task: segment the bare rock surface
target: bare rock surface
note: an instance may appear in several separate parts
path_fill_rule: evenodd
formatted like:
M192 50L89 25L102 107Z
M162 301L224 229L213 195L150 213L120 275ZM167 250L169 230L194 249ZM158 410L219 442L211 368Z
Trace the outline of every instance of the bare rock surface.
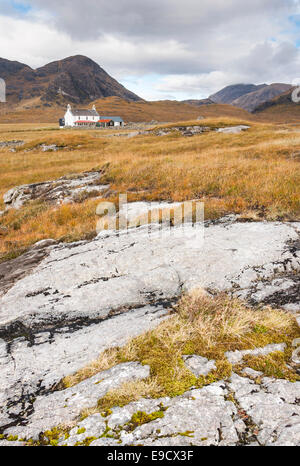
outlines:
M175 126L156 129L156 128L149 130L135 131L125 134L119 134L116 136L125 136L128 138L132 138L141 135L146 135L165 136L171 134L178 133L186 137L190 137L212 131L215 129L209 127L197 125L191 126ZM250 126L240 125L238 126L229 127L223 128L218 128L214 131L221 133L230 134L238 134L251 128ZM198 120L202 119L200 116Z
M169 446L186 446L197 445L206 446L263 445L300 445L300 410L298 398L300 383L293 383L283 380L275 380L264 378L260 385L248 378L233 374L229 380L217 382L201 389L193 389L176 398L142 399L122 407L115 407L103 415L99 413L90 415L71 429L68 438L61 436L57 444L71 446L85 443L89 439L91 446L136 445ZM45 423L37 424L36 413L32 419L32 424L25 428L11 429L12 433L18 433L18 429L27 435L36 435ZM105 378L99 385L107 386L113 371L108 371L97 376ZM143 412L146 420L139 425L134 425L133 416ZM74 401L68 401L73 407L80 396L79 386L72 389L75 394ZM147 367L140 374L140 378L146 374ZM48 424L50 416L45 414ZM55 415L57 407L53 407ZM121 370L118 365L115 370ZM87 387L85 393L89 391Z
M166 310L161 306L146 306L96 323L69 325L66 321L65 326L49 332L41 332L33 333L25 327L17 327L16 330L24 335L14 339L12 335L5 340L0 340L0 429L6 426L24 424L33 409L33 402L37 396L47 396L63 377L73 373L95 360L102 351L109 348L126 344L129 338L136 336L158 325L162 318L166 318Z
M97 401L102 397L110 390L116 388L126 381L131 381L148 378L150 374L150 370L149 366L143 366L138 363L132 362L118 365L110 369L85 380L74 387L52 393L47 396L39 396L33 403L32 408L33 412L29 419L28 427L22 426L8 428L5 432L9 435L17 436L22 435L23 438L38 440L40 433L53 428L61 424L68 424L78 417L83 409L91 408L97 405Z
M217 131L217 132L227 134L238 134L249 129L250 129L250 127L245 125L240 125L238 126L233 127L219 128Z
M226 291L254 302L279 302L281 306L293 306L296 314L299 297L295 292L300 266L300 223L238 223L235 218L227 218L221 222L206 224L203 237L203 224L187 225L169 230L141 228L126 232L104 232L93 241L68 244L40 243L26 256L4 264L0 303L0 432L16 432L22 436L22 428L31 429L34 436L41 427L38 420L45 416L40 414L54 395L60 396L55 386L62 377L73 373L93 360L101 351L112 346L125 344L129 337L137 335L158 324L166 315L166 311L182 292L200 286L209 290ZM233 421L235 407L224 398L226 390L221 383L217 388L218 396L200 390L200 401L196 390L194 400L188 395L173 399L163 418L153 421L163 433L159 436L147 430L151 423L140 427L136 437L126 437L125 433L122 443L173 444L237 444L245 437L241 420ZM291 425L292 442L298 443L296 417L298 400L285 402L279 407L285 409L280 426L271 423L255 441L264 444L289 441L284 425ZM278 396L271 391L276 385L254 386L273 407L273 419ZM259 400L251 398L244 408L254 412ZM284 384L286 395L299 387L288 382ZM106 444L111 440L98 435L97 443ZM204 421L200 422L195 413L200 406ZM197 431L194 438L179 433ZM259 294L262 283L269 293ZM292 423L284 423L289 416L293 416ZM4 280L10 275L10 283ZM240 391L232 386L229 390ZM253 381L245 378L251 386Z
M18 209L30 201L39 200L55 204L77 202L81 200L85 197L98 197L109 188L107 185L100 185L100 179L101 171L96 171L92 172L86 172L82 174L62 177L57 180L19 186L11 189L4 194L4 202L7 209L13 208Z
M262 356L267 355L274 352L281 352L285 350L286 345L284 344L270 344L263 348L258 348L253 350L233 351L232 351L225 353L225 355L231 364L238 364L241 360L242 362L243 357L247 355L258 356Z
M0 263L0 296L4 294L8 289L12 287L14 283L32 271L42 260L48 253L48 247L56 243L53 239L48 239L37 243L24 254L14 259Z
M0 149L5 148L9 148L11 152L12 151L16 151L15 150L16 147L20 147L24 145L25 143L24 141L20 140L11 140L9 141L0 141Z
M201 375L205 375L209 374L212 370L216 369L215 362L214 360L209 361L208 359L197 355L189 355L187 356L183 356L183 360L184 360L187 367L196 377L200 377Z

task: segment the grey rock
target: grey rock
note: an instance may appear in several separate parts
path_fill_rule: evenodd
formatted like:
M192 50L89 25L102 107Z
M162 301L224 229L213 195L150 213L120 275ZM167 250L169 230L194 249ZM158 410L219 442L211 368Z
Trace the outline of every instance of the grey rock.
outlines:
M0 149L9 147L7 148L15 149L17 147L23 146L25 144L24 141L20 140L13 140L9 141L1 141L0 144Z
M119 441L115 440L116 439L106 438L101 438L94 441L89 445L92 446L120 446L120 445Z
M24 254L14 259L0 263L0 296L6 293L16 282L30 273L46 256L49 252L48 247L51 243L45 244L43 245L36 245L31 248ZM0 328L0 337L2 332Z
M229 361L232 365L237 364L242 361L243 357L247 355L258 356L267 355L274 352L281 351L279 352L284 352L285 348L286 348L286 344L282 343L283 344L271 344L266 346L262 348L257 348L253 350L234 351L226 352L225 355Z
M202 375L206 376L208 374L212 371L216 369L215 363L215 359L210 361L209 360L203 357L195 355L190 355L192 356L183 356L183 360L184 360L187 367L196 377L200 377Z
M3 431L7 435L21 435L25 438L38 440L39 434L60 424L67 424L76 419L82 410L96 406L98 400L102 397L110 390L118 387L126 381L129 381L148 378L150 374L150 370L149 366L143 366L138 363L133 362L121 364L87 379L75 386L64 390L55 392L47 396L41 396L36 399L33 404L33 413L28 419L28 424L25 426L12 427Z
M160 306L146 306L111 318L101 322L75 329L67 327L54 333L44 332L33 335L30 342L23 337L15 339L10 343L9 352L7 343L0 339L0 427L8 425L13 421L14 415L24 411L24 396L28 401L28 410L32 409L32 401L40 392L47 393L64 377L72 374L96 359L100 353L106 349L126 344L129 338L136 336L156 326L166 315L166 310ZM19 418L25 422L27 418L26 413ZM13 402L14 408L10 407Z
M20 447L25 445L24 442L15 441L1 440L0 441L0 447Z
M166 315L166 310L183 291L199 287L227 291L236 296L243 292L247 298L257 290L257 283L272 284L274 293L283 291L282 282L287 272L299 270L299 224L265 223L234 223L234 218L215 224L207 223L203 234L203 224L161 230L144 228L118 234L114 232L104 233L93 241L80 243L38 245L28 254L0 266L3 295L0 299L0 397L0 427L7 429L17 429L21 433L35 425L34 435L48 423L48 417L43 424L44 413L52 410L51 398L62 392L51 392L62 377L71 374L95 359L100 352L109 347L124 344L129 338L157 325ZM236 421L224 424L224 441L231 444L242 428L233 426ZM75 417L73 404L58 414L53 408L55 422ZM243 378L247 383L238 389L247 396L260 389L253 381ZM194 441L187 437L168 435L166 425L165 430L170 442ZM225 388L214 385L215 397L224 401ZM215 425L211 425L209 438L213 445L221 442L215 439ZM168 441L145 436L145 442ZM275 401L279 396L263 392ZM273 279L279 269L280 281ZM279 349L272 347L271 352ZM193 407L188 407L189 414Z
M243 369L242 373L248 376L248 377L256 379L257 378L262 376L263 374L262 372L253 370L254 369L248 368Z
M217 129L217 132L221 133L230 134L238 134L251 128L248 126L242 125L238 125L240 126L222 128Z
M18 209L30 201L35 200L39 200L55 204L76 202L80 201L85 197L97 197L104 192L108 190L108 186L99 184L101 173L101 171L96 171L94 172L86 172L79 175L75 175L62 177L57 180L19 186L10 190L4 194L3 198L7 209L13 208Z
M93 241L52 247L49 254L35 269L31 274L18 281L1 299L0 326L10 326L21 318L23 324L31 328L38 328L63 321L78 319L105 319L109 313L148 304L159 299L168 301L181 294L182 289L189 290L198 287L217 289L223 291L230 291L243 270L250 267L254 269L270 264L267 272L261 271L266 281L273 273L280 260L294 259L293 254L285 251L287 240L299 238L297 232L287 224L278 224L259 223L253 224L236 223L231 225L215 225L204 229L204 242L202 225L180 227L150 235L146 227L120 235L108 234ZM249 291L257 284L250 279L247 284Z
M32 246L31 250L43 249L44 248L57 244L57 241L52 239L45 239L40 241L39 241Z
M249 381L234 374L231 378L229 385L239 405L247 414L253 423L257 425L258 432L257 439L261 445L284 445L289 443L293 445L298 445L300 441L300 408L298 404L298 399L300 386L299 382L293 383L283 380L276 380L266 379L262 385L257 385ZM289 431L291 435L289 438Z

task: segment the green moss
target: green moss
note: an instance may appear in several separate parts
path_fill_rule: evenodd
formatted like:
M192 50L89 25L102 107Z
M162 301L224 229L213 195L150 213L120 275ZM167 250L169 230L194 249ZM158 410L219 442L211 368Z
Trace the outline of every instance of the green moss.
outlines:
M265 356L254 356L248 355L243 357L243 367L249 367L257 371L263 372L265 376L272 377L279 379L284 379L288 380L292 382L300 381L300 377L297 372L287 366L288 357L289 351L285 353L281 352L275 352Z
M77 430L77 435L79 435L85 432L87 430L83 427Z
M111 415L112 414L112 410L108 408L109 409L107 409L102 412L101 411L101 416L105 418Z
M253 330L254 333L265 334L269 331L268 330L265 326L256 324Z
M132 431L135 429L139 426L146 424L157 419L165 417L164 416L164 412L168 409L162 406L161 405L161 409L158 411L153 412L149 414L145 412L141 411L139 411L133 414L131 420L126 424L127 428L127 430Z
M90 444L94 441L98 439L95 437L87 437L83 442L83 446L90 446Z
M106 428L104 432L100 437L101 438L115 438L115 434L113 434L109 433L113 430L108 426L107 420L106 422Z
M9 441L18 441L18 436L15 436L11 435L7 437L6 440Z
M70 428L67 428L59 426L52 429L53 430L48 430L43 433L40 435L40 439L38 442L30 440L29 439L26 443L29 445L33 445L37 446L42 445L46 445L57 446L60 439L63 438L65 439L69 437L69 432Z
M185 432L179 432L178 435L180 436L192 438L194 437L194 431L187 431Z

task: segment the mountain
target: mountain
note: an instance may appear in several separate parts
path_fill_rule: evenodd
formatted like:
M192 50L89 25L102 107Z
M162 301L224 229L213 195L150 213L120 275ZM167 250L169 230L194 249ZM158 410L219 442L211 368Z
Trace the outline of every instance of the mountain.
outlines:
M24 102L32 106L41 102L45 104L70 102L77 103L87 103L99 98L103 98L113 96L117 96L130 101L137 101L141 100L137 95L128 90L108 74L96 63L87 57L78 55L52 62L35 70L28 66L21 63L0 58L0 77L4 78L6 82L7 96L7 102L13 104L18 104Z
M266 120L279 122L284 123L299 123L300 117L300 103L293 102L292 98L292 94L294 87L288 91L267 102L265 102L256 108L254 113L256 117Z
M251 92L240 97L230 103L235 106L251 112L255 111L255 109L261 105L286 92L291 89L291 85L279 83L275 83L264 87L258 90Z
M266 84L259 85L249 84L237 84L235 85L231 85L224 88L218 92L210 96L209 99L216 103L227 104L231 104L235 100L244 95L252 92L257 91L267 86Z
M209 98L205 99L201 99L199 100L195 99L185 100L181 102L187 104L191 105L198 106L199 106L215 104L216 103Z

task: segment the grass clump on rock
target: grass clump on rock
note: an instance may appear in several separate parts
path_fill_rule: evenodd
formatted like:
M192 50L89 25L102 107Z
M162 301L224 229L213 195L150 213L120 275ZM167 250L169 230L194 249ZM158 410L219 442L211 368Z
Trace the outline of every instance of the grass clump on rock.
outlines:
M253 349L273 343L286 343L285 353L258 358L247 356L247 363L244 367L252 367L269 375L277 373L278 377L297 380L297 376L293 369L284 368L291 355L293 340L300 335L299 328L294 317L287 312L266 307L262 308L251 308L239 300L223 295L213 298L200 289L182 297L171 316L154 329L129 341L125 347L111 349L102 353L98 359L72 376L66 377L63 381L64 387L70 387L89 377L122 362L137 361L151 367L150 377L146 380L125 383L120 387L110 391L100 399L96 408L83 413L83 418L94 412L102 412L114 406L122 406L145 397L157 398L166 396L174 397L182 394L193 386L199 388L230 376L233 368L224 354L228 351ZM205 376L196 377L185 365L182 355L198 355L215 360L216 369Z

